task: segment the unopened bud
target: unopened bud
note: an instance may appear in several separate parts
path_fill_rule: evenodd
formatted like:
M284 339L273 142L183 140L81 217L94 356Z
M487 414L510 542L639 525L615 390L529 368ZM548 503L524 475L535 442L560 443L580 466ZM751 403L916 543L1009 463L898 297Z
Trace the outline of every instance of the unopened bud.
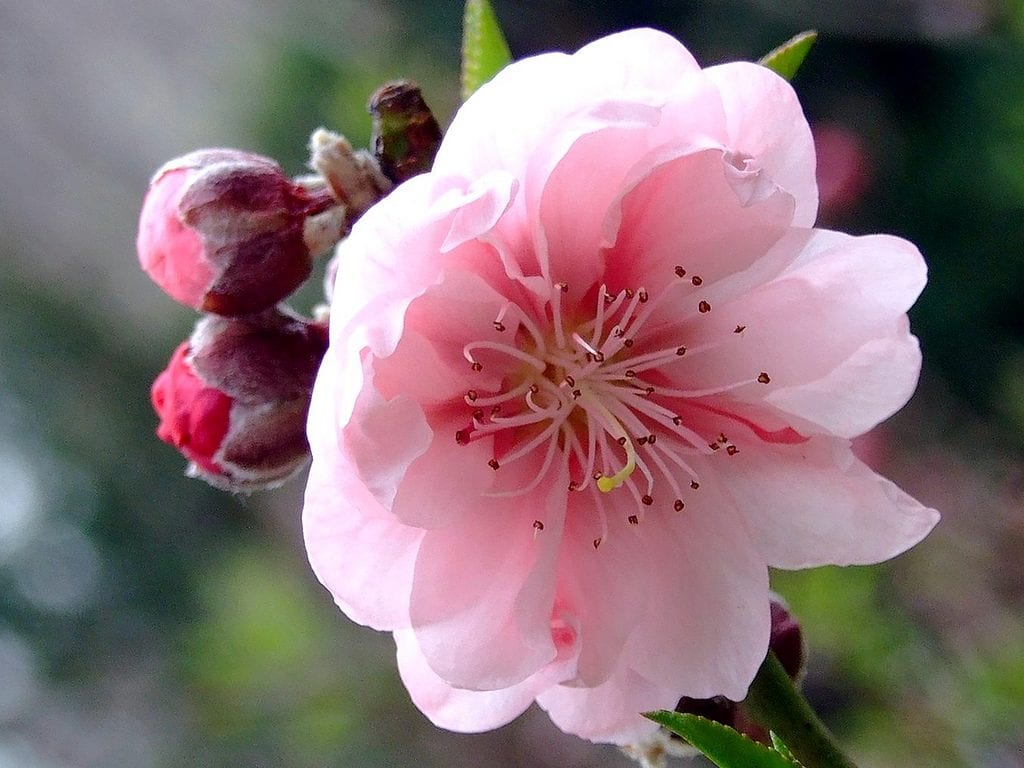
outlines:
M231 149L198 150L166 164L153 176L141 212L137 245L141 265L160 287L179 302L200 310L229 316L255 313L272 307L299 287L310 276L313 256L326 245L321 226L312 241L307 240L307 220L339 206L327 190L313 191L291 181L274 161L258 155Z
M790 678L799 683L804 675L806 657L802 630L798 621L792 616L784 602L777 596L773 596L771 603L771 624L770 649L777 657Z
M228 490L243 491L277 486L305 465L309 456L305 427L313 381L327 346L326 327L274 309L263 314L234 319L207 315L197 325L191 339L178 346L166 370L153 382L152 403L160 419L157 436L180 450L190 461L188 473Z
M373 120L373 150L382 171L392 181L397 184L430 169L442 139L442 132L430 109L422 97L420 89L415 83L403 80L385 84L371 96L369 107Z

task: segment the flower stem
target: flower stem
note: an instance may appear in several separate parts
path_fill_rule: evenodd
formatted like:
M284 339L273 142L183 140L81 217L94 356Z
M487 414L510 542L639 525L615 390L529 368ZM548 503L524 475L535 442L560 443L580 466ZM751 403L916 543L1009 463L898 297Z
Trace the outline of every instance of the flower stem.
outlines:
M751 686L744 705L749 715L761 725L777 734L805 768L856 768L855 764L841 752L834 738L812 709L790 678L774 653L769 652Z

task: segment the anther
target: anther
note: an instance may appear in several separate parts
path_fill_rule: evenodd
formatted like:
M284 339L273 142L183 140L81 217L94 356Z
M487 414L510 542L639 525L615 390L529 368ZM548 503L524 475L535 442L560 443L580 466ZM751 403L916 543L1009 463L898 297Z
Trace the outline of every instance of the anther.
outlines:
M648 443L649 439L647 436L642 436L637 439L638 445L642 446Z
M631 299L634 297L635 293L632 289L626 288L624 291L625 295L627 299Z
M650 396L654 394L655 390L656 389L652 386L648 386L644 391L645 396Z
M691 489L695 490L699 489L700 485L695 479L693 482L692 480L690 485Z
M724 433L720 432L718 439L718 442L725 444L729 442L727 437L726 437Z
M685 506L684 502L680 499L675 499L673 506L674 510L678 512L683 510Z
M575 379L571 375L567 375L564 380L566 384L570 387L575 387Z
M702 285L703 281L701 277L695 274L691 279L692 285L696 287Z
M672 421L674 425L678 426L682 425L682 419L679 415L672 417Z
M500 466L499 462L495 459L492 459L487 462L490 467L494 470L498 470Z
M677 265L674 270L677 277L681 278L686 276L686 270L681 266Z
M568 284L564 282L560 282L555 285L562 293L567 293L569 289Z
M577 491L579 488L579 484L575 481L570 481L568 485L568 489L570 492Z
M732 456L736 455L739 451L738 447L734 445L728 445L726 449L728 455Z
M717 451L721 448L720 444L716 442L711 442L713 443L709 443L709 448L713 451Z
M767 373L762 371L757 378L757 381L762 384L766 384L770 383L771 379Z
M499 414L501 410L500 404L495 404L491 409L491 416L495 416Z
M482 422L484 415L484 411L481 409L476 409L472 412L472 416L477 422Z
M641 497L641 501L645 506L649 506L653 505L653 496L646 494Z
M740 334L746 329L746 325L737 325L734 330L733 332L736 334Z
M624 347L629 348L631 348L634 344L634 340L632 339L625 339L623 342ZM602 361L603 359L603 354L602 356Z
M623 436L617 439L617 443L621 446L625 446L627 441L627 438Z
M639 519L637 515L630 515L627 519L630 524L635 526L639 524Z
M681 346L676 349L676 355L678 356L682 356L686 354L687 349L685 346Z
M539 385L535 384L532 384L529 389L529 392L534 395L539 393Z
M652 445L656 443L657 439L657 435L655 434L650 434L647 438L648 443Z
M648 293L646 289L640 289L639 294L639 303L645 303L648 301L649 297Z
M539 520L534 520L533 524L533 528L538 532L543 531L544 529L544 524Z
M467 445L470 441L470 434L468 429L465 429L456 431L455 435L456 443L459 445Z
M698 303L698 311L701 313L708 313L711 309L711 305L707 301L703 300Z
M631 369L627 369L625 372L625 377L628 378L634 378L636 377L636 373L635 371Z
M593 361L600 363L605 362L605 356L603 352L598 351L593 357Z
M596 551L600 546L602 542L602 538L598 537L593 540L593 545Z
M501 322L496 320L492 323L495 330L499 332L503 332L506 330L506 326Z
M482 371L483 365L479 362L473 362L471 366L471 368L474 372L478 372Z
M582 391L580 389L576 389L572 390L573 399L579 399L582 395Z
M470 389L467 393L466 398L471 402L475 402L478 398L478 394L476 390Z

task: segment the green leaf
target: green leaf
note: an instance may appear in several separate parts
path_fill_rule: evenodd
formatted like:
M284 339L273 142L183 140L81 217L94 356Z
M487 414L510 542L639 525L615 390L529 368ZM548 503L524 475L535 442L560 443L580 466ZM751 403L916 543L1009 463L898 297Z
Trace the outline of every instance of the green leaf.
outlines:
M768 53L760 59L758 63L772 70L787 80L792 80L800 67L817 38L817 32L812 30L800 33Z
M754 741L723 724L694 715L661 710L643 715L680 736L699 750L719 768L800 768L799 763L789 757Z
M769 731L770 739L775 750L783 756L791 760L795 763L799 764L788 747L778 735L773 731Z
M477 89L492 78L511 61L511 55L503 33L489 0L467 0L465 5L462 59L462 97L465 101Z

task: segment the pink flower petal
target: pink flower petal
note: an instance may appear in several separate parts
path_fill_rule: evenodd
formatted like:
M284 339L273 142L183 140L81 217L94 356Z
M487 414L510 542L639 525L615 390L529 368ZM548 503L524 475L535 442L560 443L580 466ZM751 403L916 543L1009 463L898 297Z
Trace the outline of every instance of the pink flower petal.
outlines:
M728 488L740 509L746 510L746 518L763 557L770 566L793 569L831 564L840 565L875 563L894 557L919 542L938 521L938 513L919 504L889 481L877 475L852 455L847 441L822 437L797 445L765 445L754 451L742 451L731 460Z
M764 259L792 223L793 198L780 189L753 201L737 192L737 186L753 182L729 179L728 170L732 168L719 147L675 147L645 159L642 175L623 198L618 238L608 260L613 260L624 273L609 270L622 284L655 287L681 281L678 301L690 300L685 314L695 314L699 299L706 297L715 283L742 273L757 264L752 277L760 282L775 275L763 271L771 263L776 273L787 265L788 252L778 252L778 258ZM677 265L686 269L686 278L680 281L675 272ZM696 276L702 283L700 292L689 282ZM759 284L749 279L744 288Z
M674 708L680 696L669 687L654 683L627 666L619 668L614 677L595 687L573 687L561 685L551 687L537 696L537 703L547 711L554 723L563 730L594 741L624 745L639 742L657 731L657 725L639 715L644 711Z
M410 625L409 604L415 560L424 531L401 524L383 508L366 487L356 469L338 447L336 400L331 393L335 364L329 356L325 361L316 385L321 394L314 396L310 412L308 435L317 457L310 470L303 515L303 528L308 556L314 571L342 609L356 622L387 631ZM345 514L337 514L338 499L345 499Z
M767 651L770 628L769 596L767 570L742 516L733 507L728 497L716 492L710 470L704 473L700 489L692 494L682 511L642 525L649 560L664 565L649 582L647 596L648 616L632 637L627 653L630 665L640 674L681 694L701 699L721 695L740 701Z
M447 683L432 670L419 647L414 631L401 630L394 633L397 649L397 661L402 680L416 705L434 724L452 731L469 733L486 731L502 726L520 715L532 704L538 693L551 683L539 676L530 677L518 684L492 691L478 691L456 688Z
M625 522L632 509L612 515L611 528L596 548L593 543L602 532L593 515L580 508L571 509L559 563L558 584L558 599L574 617L579 629L580 646L577 675L581 684L594 687L608 679L622 663L622 653L627 640L637 629L647 610L646 602L638 597L644 594L656 573L635 528Z
M554 577L565 511L565 480L527 498L493 502L449 527L427 531L420 546L411 598L412 621L420 647L431 669L453 686L478 690L492 690L520 683L552 661L556 655L549 624L555 589ZM540 532L516 509L532 507L545 526Z
M786 81L766 68L747 62L734 62L708 68L703 72L719 87L728 120L728 137L725 143L743 155L751 158L755 168L764 170L767 175L796 199L796 209L793 223L797 226L812 226L817 216L818 194L815 173L815 152L812 134L794 91Z

